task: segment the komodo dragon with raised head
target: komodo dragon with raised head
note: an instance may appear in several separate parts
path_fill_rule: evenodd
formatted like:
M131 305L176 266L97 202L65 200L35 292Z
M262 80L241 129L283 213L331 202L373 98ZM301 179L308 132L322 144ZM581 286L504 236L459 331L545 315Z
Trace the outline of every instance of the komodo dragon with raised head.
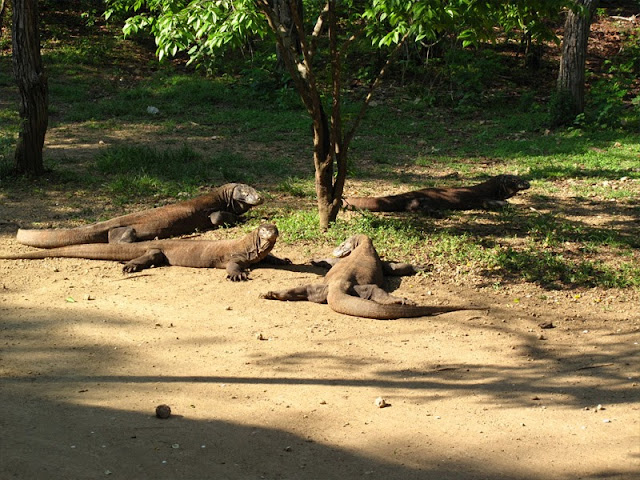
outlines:
M226 269L228 280L239 281L248 279L247 269L249 265L262 262L278 265L291 264L290 260L276 257L270 254L275 244L279 232L275 224L262 224L255 230L242 238L216 241L175 239L150 241L134 243L102 244L90 244L74 245L20 254L0 255L0 259L39 259L56 257L101 260L126 261L122 271L126 273L136 272L150 267L168 265L201 268L213 268Z
M266 299L289 301L310 301L318 303L327 303L336 312L348 315L382 320L433 315L460 310L475 309L471 307L451 306L418 306L406 299L391 295L381 288L384 274L399 276L416 274L416 270L411 264L383 262L376 251L370 238L362 233L351 237L341 244L333 253L338 258L314 262L317 266L329 266L330 269L324 278L324 282L319 284L309 284L282 291L270 291L259 296Z
M245 184L231 183L216 188L207 194L185 201L129 214L94 224L67 229L45 229L39 230L19 229L17 233L17 241L26 245L43 248L53 248L77 244L100 243L128 243L140 241L167 238L172 236L192 233L197 230L203 231L225 224L234 224L239 220L240 216L251 208L262 203L263 199L255 189Z
M504 175L493 176L484 182L468 187L436 188L427 188L390 196L380 197L343 197L343 208L354 210L358 209L382 212L397 212L402 211L432 214L445 210L487 209L507 206L508 202L506 200L519 192L530 188L529 182L519 176L502 174Z

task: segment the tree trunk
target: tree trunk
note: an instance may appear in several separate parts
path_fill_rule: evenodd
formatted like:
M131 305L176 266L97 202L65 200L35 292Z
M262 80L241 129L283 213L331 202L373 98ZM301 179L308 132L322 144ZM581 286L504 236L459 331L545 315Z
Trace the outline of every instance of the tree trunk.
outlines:
M44 172L42 153L48 122L48 86L47 79L43 66L40 49L38 0L13 0L13 30L12 34L13 46L13 67L21 98L20 112L21 122L19 137L15 154L16 169L20 172L38 176Z
M591 21L599 0L579 0L578 3L584 10L578 11L569 10L565 23L559 74L557 84L557 93L561 111L556 116L556 123L564 124L571 121L579 114L584 112L585 62Z
M344 178L336 178L334 185L334 162L336 159L331 147L331 132L328 120L322 107L316 116L314 115L313 129L314 137L314 146L313 151L315 171L315 182L320 228L324 230L328 229L329 225L336 220L341 204L342 188L338 193L336 185L344 185ZM339 176L342 170L338 165Z

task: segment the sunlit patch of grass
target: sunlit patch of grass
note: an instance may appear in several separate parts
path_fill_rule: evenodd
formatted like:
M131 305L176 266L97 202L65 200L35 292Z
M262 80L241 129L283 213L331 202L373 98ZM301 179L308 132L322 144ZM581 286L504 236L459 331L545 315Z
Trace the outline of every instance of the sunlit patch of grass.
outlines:
M590 182L587 184L571 184L571 190L576 196L580 196L586 198L595 197L610 200L633 200L637 199L638 195L637 191L633 189L631 184L619 183L618 182L614 183L607 181L594 183Z
M609 265L601 261L583 260L575 260L567 258L560 252L549 251L530 248L522 251L507 248L499 252L495 262L497 267L506 273L519 277L526 281L538 283L546 287L555 288L570 286L617 288L640 287L640 267L630 262L625 262Z

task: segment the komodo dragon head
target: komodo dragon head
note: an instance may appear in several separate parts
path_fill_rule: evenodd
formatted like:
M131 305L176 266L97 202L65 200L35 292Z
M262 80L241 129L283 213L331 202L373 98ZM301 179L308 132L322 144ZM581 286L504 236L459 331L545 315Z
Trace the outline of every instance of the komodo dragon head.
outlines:
M258 231L258 235L260 239L269 242L275 242L278 237L279 232L275 224L264 223L259 226Z
M246 212L254 206L262 204L264 200L262 196L251 186L244 184L234 184L232 193L228 200L228 207L230 212L240 215Z
M504 174L494 177L497 184L497 190L499 199L503 200L511 197L522 190L530 189L530 183L523 178L515 175Z
M360 234L351 236L342 243L332 252L333 256L339 258L343 258L347 256L361 243L367 239L366 235Z

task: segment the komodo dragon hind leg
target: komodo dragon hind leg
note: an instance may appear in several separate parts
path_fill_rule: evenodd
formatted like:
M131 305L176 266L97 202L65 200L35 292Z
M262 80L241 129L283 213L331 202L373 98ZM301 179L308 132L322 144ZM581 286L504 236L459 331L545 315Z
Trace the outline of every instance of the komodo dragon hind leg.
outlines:
M281 258L271 254L268 254L261 262L265 264L273 265L278 266L287 265L291 265L292 261L288 258Z
M418 213L434 218L445 218L446 214L432 205L430 199L427 198L423 199L414 199L409 202L406 207L406 211L413 213Z
M123 273L131 273L155 266L167 265L168 261L163 252L158 249L151 249L143 255L128 262L123 266Z
M488 209L486 210L496 209L500 209L510 205L509 202L502 200L497 200L485 199L482 203L483 208Z
M108 235L108 243L133 243L137 241L137 237L135 229L129 226L130 227L119 227L109 230Z
M413 265L406 263L399 263L382 261L382 266L384 275L393 276L408 276L416 274L420 270Z
M328 258L326 259L315 259L311 260L311 264L316 267L323 268L329 270L341 259L337 258Z
M358 296L364 299L373 301L379 304L390 305L390 304L409 305L414 305L416 303L406 298L394 296L385 291L385 290L374 284L370 284L366 285L357 285L353 286L353 289Z
M308 301L316 303L327 303L328 285L324 284L310 284L296 287L291 289L278 291L271 291L260 295L260 298L285 301Z

